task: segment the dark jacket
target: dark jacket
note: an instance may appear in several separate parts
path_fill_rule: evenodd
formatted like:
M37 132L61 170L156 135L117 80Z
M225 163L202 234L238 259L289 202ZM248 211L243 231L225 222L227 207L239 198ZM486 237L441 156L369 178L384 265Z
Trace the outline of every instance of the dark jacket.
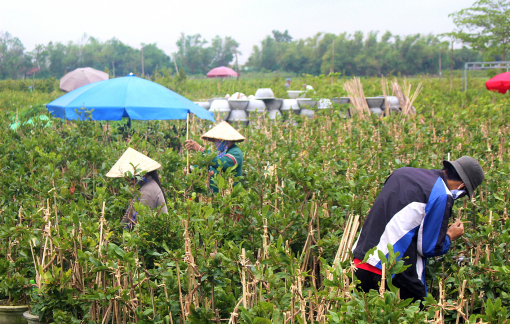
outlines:
M354 258L363 260L367 252L374 247L388 255L387 243L392 243L395 252L400 252L400 258L405 257L404 263L411 266L402 273L394 276L394 281L421 296L426 296L425 270L426 258L441 255L447 252L450 246L450 239L446 234L453 203L453 198L447 186L445 174L440 170L429 170L405 167L394 171L387 179L384 186L375 201L369 213L353 249ZM380 269L382 267L377 251L369 257L367 263Z

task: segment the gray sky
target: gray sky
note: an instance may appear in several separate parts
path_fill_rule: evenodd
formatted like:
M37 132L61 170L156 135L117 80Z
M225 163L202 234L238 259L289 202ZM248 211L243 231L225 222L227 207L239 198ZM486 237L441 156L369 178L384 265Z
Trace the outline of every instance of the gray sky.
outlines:
M6 31L19 38L30 52L36 44L46 44L50 41L57 42L80 41L85 33L102 41L115 37L128 45L139 48L141 43L155 43L169 55L176 51L176 42L181 33L190 34L200 34L209 41L216 35L232 37L240 43L240 51L244 54L238 58L242 64L246 61L254 46L274 30L283 31L287 29L294 39L310 37L318 32L349 33L360 30L366 33L373 30L383 33L387 30L400 35L419 33L423 34L449 32L455 27L448 14L473 5L474 0L320 0L313 1L263 0L252 1L234 0L200 1L150 0L141 1L127 0L88 0L84 1L54 0L0 0L0 31Z

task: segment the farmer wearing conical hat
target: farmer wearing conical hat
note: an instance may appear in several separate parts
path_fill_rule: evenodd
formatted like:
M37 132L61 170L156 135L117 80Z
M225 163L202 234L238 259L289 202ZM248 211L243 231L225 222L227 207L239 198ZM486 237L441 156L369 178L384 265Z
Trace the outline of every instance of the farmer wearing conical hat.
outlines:
M219 172L227 170L230 167L234 167L235 174L238 178L242 175L243 153L235 143L245 141L245 138L226 122L224 121L219 124L204 134L201 138L214 143L218 155L212 160L212 165L207 176L213 177ZM193 140L186 140L185 147L189 150L204 152L206 149ZM210 187L214 193L219 191L217 187L211 180ZM235 186L238 183L234 183Z
M160 183L157 171L161 166L159 163L129 147L105 176L113 178L125 177L139 188L135 196L131 201L121 221L121 224L126 224L126 229L132 229L136 222L138 213L134 207L134 203L137 201L147 206L153 210L156 209L163 213L168 213L166 205L166 198ZM144 176L137 176L142 172L146 172Z
M473 197L474 191L484 181L484 172L478 161L468 156L464 156L454 161L443 161L443 170L432 170L406 167L395 170L386 180L366 219L353 249L354 263L357 268L355 275L360 282L359 288L366 292L372 289L378 290L382 275L382 264L379 251L388 258L388 244L392 245L395 253L399 252L404 264L410 267L393 277L393 284L400 289L400 298L405 299L423 300L427 293L425 278L425 269L427 257L434 257L446 254L453 242L464 234L464 227L460 220L450 221L454 201L464 196ZM366 264L362 261L369 250L375 247L379 250L367 256Z

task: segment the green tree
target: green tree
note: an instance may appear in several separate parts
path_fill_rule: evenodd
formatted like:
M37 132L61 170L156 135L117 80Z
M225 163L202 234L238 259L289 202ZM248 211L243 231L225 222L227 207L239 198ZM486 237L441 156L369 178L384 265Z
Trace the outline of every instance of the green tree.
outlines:
M278 31L276 30L272 30L273 36L276 42L281 43L289 43L292 41L292 37L289 35L288 30L286 30L283 32Z
M261 43L261 68L269 71L273 71L278 69L278 53L277 44L274 38L267 36Z
M473 6L448 15L452 18L457 27L453 32L445 34L459 40L475 49L482 51L485 55L502 55L502 60L506 60L506 54L510 46L510 2L506 0L479 0L474 3Z
M48 55L48 51L46 50L46 46L43 44L37 44L32 52L30 53L32 57L35 62L34 63L38 70L38 73L41 74L45 73L47 70L46 62Z
M216 36L211 42L212 52L212 61L210 65L211 68L222 66L227 66L233 61L236 50L239 45L233 38L227 36L223 40L220 36Z
M187 74L207 74L212 58L212 49L205 47L207 41L202 38L200 34L186 36L183 32L176 44L178 47L178 52L173 54L174 59L176 59L179 66L183 66Z
M21 41L16 37L14 37L7 32L3 33L0 33L0 78L3 79L9 78L10 79L15 79L21 77L32 65L30 56L24 52L25 49Z
M169 56L165 54L163 50L157 47L156 42L151 44L144 44L143 48L144 54L144 66L145 72L151 75L156 72L156 68L160 69L169 67L171 63Z

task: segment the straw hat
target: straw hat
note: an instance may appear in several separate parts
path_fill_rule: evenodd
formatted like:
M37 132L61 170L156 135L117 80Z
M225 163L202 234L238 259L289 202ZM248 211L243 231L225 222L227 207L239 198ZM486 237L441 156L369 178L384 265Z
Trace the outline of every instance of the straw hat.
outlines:
M213 128L207 132L201 137L202 139L212 141L216 139L235 142L241 142L246 139L238 132L228 123L223 121L217 125Z
M123 177L125 172L130 171L134 173L134 175L139 174L134 172L132 164L134 165L136 169L140 169L143 171L149 172L157 169L161 167L159 163L155 161L141 153L129 147L105 176L113 178Z

